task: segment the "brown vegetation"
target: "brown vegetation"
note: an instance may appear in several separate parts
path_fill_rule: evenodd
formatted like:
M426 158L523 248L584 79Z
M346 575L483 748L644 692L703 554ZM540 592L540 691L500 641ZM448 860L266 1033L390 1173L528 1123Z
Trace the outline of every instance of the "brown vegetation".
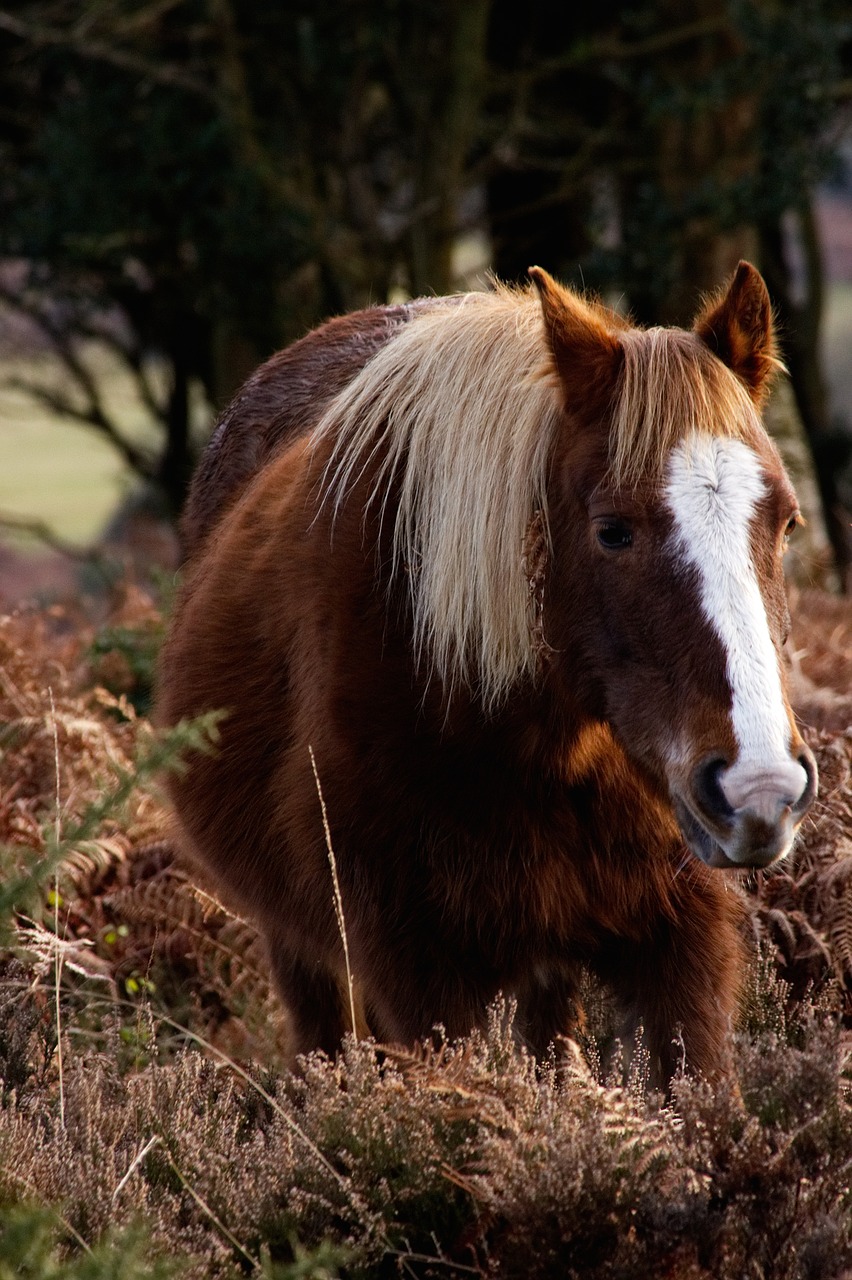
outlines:
M641 1045L624 1084L619 1070L600 1067L607 1008L593 992L584 1054L566 1045L542 1067L514 1048L510 1009L494 1008L489 1033L434 1050L387 1050L351 1043L338 1063L311 1057L300 1080L273 1073L288 1028L273 999L258 935L190 879L172 857L166 811L154 783L142 776L126 803L62 859L57 900L51 882L16 913L0 970L0 1264L20 1222L4 1206L29 1202L52 1207L52 1240L68 1262L110 1230L143 1220L158 1254L181 1259L191 1277L222 1276L263 1269L268 1276L431 1275L637 1277L710 1280L837 1278L852 1274L849 1186L852 1134L847 1066L852 1014L852 620L847 603L812 592L795 597L792 649L798 705L822 774L822 793L790 864L744 882L757 954L748 978L736 1053L740 1092L678 1080L673 1109L645 1097ZM0 623L0 833L5 881L53 848L57 825L71 831L120 770L131 770L148 727L142 714L159 613L144 593L126 589L105 626L68 607L14 614ZM138 1249L124 1274L149 1275ZM111 1256L132 1247L115 1236Z

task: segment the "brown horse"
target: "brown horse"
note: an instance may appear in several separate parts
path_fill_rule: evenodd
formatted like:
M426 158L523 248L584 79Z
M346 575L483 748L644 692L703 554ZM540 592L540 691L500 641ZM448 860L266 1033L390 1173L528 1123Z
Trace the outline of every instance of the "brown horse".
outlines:
M538 1054L575 1022L578 973L587 965L613 987L631 1023L643 1022L659 1080L671 1075L678 1028L691 1070L722 1072L742 961L737 897L720 868L762 867L786 855L815 792L816 769L787 704L782 653L788 623L781 558L798 516L796 498L758 413L776 362L769 299L759 273L743 262L726 292L704 306L691 330L637 328L532 269L533 286L372 309L331 321L259 369L224 416L197 474L184 523L190 565L161 666L160 713L166 723L223 708L220 748L170 782L186 845L265 932L276 983L293 1017L296 1050L335 1050L351 1020L343 950L310 748L316 756L336 856L358 1020L384 1040L412 1042L441 1022L452 1036L478 1025L499 989L517 998L519 1033Z

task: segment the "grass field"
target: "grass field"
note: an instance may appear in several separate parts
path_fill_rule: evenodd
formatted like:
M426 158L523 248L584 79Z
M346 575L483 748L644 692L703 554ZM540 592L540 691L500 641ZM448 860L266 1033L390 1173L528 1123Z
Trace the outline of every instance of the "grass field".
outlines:
M95 538L113 511L128 482L124 467L114 450L89 430L66 423L53 421L19 403L9 411L7 396L0 405L0 516L11 515L47 521L55 532L65 539L85 545Z
M68 393L60 371L48 357L24 360L3 359L0 354L0 518L7 515L45 522L61 539L84 546L96 540L134 479L116 449L93 429L53 414L24 391L10 388L9 381L24 381ZM157 428L139 398L127 373L102 349L87 352L87 360L96 375L110 413L125 435L136 443L157 448ZM197 427L202 433L209 416L199 409Z

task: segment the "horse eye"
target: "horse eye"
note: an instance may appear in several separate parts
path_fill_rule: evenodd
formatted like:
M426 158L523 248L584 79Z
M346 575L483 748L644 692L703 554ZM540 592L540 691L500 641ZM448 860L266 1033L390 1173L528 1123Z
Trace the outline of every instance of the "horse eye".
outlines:
M630 547L633 541L633 535L629 526L624 520L610 519L598 522L596 532L598 541L602 547L608 550L620 550Z
M784 541L785 545L796 529L801 522L801 516L797 511L788 521L784 530Z

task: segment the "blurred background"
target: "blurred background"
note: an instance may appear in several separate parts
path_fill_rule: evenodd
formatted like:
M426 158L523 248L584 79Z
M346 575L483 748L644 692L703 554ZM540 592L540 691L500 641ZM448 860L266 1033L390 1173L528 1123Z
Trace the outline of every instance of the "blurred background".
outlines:
M774 395L768 416L799 486L809 524L790 568L802 581L850 589L852 572L852 14L848 0L650 0L632 4L489 0L269 0L19 0L0 14L0 599L62 591L91 559L175 567L174 525L196 457L218 412L255 364L329 315L375 302L487 285L488 273L519 281L531 262L630 311L640 323L689 323L703 292L719 287L741 256L758 263L773 294L789 376Z

